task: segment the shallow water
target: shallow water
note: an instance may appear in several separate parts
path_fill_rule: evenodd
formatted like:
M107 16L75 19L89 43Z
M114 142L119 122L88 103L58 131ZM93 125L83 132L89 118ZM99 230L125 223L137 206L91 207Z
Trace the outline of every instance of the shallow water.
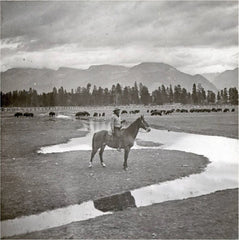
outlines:
M70 116L62 114L59 114L55 116L55 118L64 119L74 119Z
M1 222L1 237L7 237L15 235L22 234L35 231L38 231L54 227L60 226L74 222L79 221L87 220L99 216L107 214L111 214L111 212L107 212L105 213L96 209L92 200L81 204L72 205L67 207L49 211L44 212L40 214L17 218L12 220L8 220Z
M190 176L137 189L121 194L97 200L93 203L92 201L86 202L79 205L75 205L64 208L42 213L42 214L23 217L12 220L7 220L2 222L2 236L10 236L18 234L50 228L67 224L71 222L84 220L101 215L111 213L107 211L121 210L127 207L138 207L145 206L170 200L176 200L199 196L221 190L236 188L238 187L238 168L239 144L238 140L224 137L212 136L207 136L203 135L152 129L150 133L139 132L137 138L140 140L162 144L163 145L151 147L145 147L135 144L134 148L138 149L147 148L158 148L172 150L176 150L203 155L209 159L210 163L204 172L190 175ZM81 130L87 130L90 132L85 137L72 139L68 143L55 145L41 148L39 152L46 154L58 152L85 150L91 150L92 135L96 131L104 129L109 129L109 123L92 121L90 122L85 122L85 127Z

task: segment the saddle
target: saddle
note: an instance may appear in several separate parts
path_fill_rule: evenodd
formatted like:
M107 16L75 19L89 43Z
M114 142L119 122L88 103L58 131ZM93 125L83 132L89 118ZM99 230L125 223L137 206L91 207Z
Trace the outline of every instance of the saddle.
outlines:
M112 130L108 130L106 138L107 138L107 142L111 142L112 148L114 146L116 149L118 146L118 136L117 138L114 134L113 136ZM123 130L122 128L121 131Z
M110 130L112 129L108 130L108 134L109 136L113 136L112 130ZM122 133L124 129L125 131L125 128L121 128L120 130Z

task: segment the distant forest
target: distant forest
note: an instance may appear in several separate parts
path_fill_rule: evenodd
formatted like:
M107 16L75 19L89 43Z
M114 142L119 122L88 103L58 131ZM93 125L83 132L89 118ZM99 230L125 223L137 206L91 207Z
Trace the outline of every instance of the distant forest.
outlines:
M128 86L122 87L120 84L114 85L109 89L95 86L91 90L91 84L89 84L85 87L79 87L76 89L68 92L62 87L58 89L53 88L52 92L38 94L36 90L30 88L29 90L16 91L5 93L1 93L1 107L34 107L57 106L77 106L100 105L117 105L140 104L148 105L149 104L155 104L159 105L169 103L196 104L229 104L238 105L238 92L237 88L224 89L215 93L211 91L206 92L200 84L199 85L193 84L192 90L190 93L179 85L172 87L165 87L163 84L151 93L148 92L148 87L140 83L139 85L135 82L134 86L130 87Z

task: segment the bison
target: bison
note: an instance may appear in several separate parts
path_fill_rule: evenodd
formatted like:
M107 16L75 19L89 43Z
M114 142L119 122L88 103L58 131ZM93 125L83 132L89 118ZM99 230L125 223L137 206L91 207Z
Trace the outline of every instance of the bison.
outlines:
M85 117L91 116L90 115L90 113L86 111L82 112L77 112L75 115L76 118Z
M50 112L49 115L50 117L54 117L55 116L55 112Z
M17 112L13 115L18 118L19 117L24 115L20 112Z
M27 117L33 117L35 115L33 113L29 113L28 112L24 113L24 116Z

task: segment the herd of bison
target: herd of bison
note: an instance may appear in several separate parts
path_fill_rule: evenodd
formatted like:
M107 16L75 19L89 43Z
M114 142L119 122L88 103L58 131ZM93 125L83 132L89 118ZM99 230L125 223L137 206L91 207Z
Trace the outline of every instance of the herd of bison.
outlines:
M168 115L174 113L174 112L179 113L199 113L221 112L225 112L223 113L230 112L235 112L235 108L230 109L228 108L223 108L225 109L219 108L193 108L189 110L187 109L181 109L161 110L155 109L151 110L147 110L147 113L151 115L152 116L157 116ZM84 118L90 117L90 113L86 111L81 111L83 112L77 112L75 115L75 117L79 119ZM13 115L16 117L34 117L34 114L32 113L27 112L23 113L21 112L17 112ZM135 114L140 113L140 110L133 110L129 111L123 110L122 109L121 114ZM105 116L105 112L102 113L94 112L92 116L95 117L103 117ZM54 112L49 112L49 117L53 117L57 114Z

